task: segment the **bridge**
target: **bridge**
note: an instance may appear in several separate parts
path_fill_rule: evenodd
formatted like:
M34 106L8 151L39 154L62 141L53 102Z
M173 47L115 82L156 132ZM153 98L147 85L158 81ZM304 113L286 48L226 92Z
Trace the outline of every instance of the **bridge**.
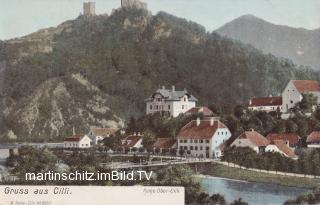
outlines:
M126 162L118 162L104 163L100 163L100 165L106 168L115 169L131 169L135 168L156 167L160 167L165 166L186 164L205 163L209 163L217 161L217 160L206 158L186 158L182 157L164 156L150 155L150 160L148 161L142 161L141 158L139 163L133 163L128 161ZM133 155L127 155L117 154L115 155L111 155L112 157L119 156L127 157L130 156L135 156ZM134 155L139 157L143 156L147 156L145 155ZM157 161L152 161L152 159L161 159Z

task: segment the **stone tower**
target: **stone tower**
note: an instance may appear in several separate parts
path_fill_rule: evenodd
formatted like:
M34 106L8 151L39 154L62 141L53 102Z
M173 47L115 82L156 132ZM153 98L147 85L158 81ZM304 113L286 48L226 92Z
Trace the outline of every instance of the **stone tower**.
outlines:
M93 1L86 1L88 2L84 2L83 5L83 14L86 16L94 16L95 14L95 2Z
M143 1L137 0L121 0L121 7L124 8L134 8L143 9L147 9L147 3Z

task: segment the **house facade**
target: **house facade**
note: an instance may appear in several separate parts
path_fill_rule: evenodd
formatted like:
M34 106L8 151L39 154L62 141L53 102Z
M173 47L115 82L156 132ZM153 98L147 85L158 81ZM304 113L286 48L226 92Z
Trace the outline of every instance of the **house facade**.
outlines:
M282 111L282 97L280 96L276 96L278 97L266 97L256 98L252 98L249 102L248 108L251 110L258 111L272 112L273 111Z
M248 131L244 132L237 138L234 141L231 145L231 146L242 147L248 147L252 148L255 152L260 153L261 153L265 152L265 148L270 144L269 140L267 139L259 133L253 130L252 131Z
M91 140L88 135L73 135L75 136L71 136L64 139L64 148L90 148L91 146Z
M281 154L286 157L294 159L297 159L297 157L294 152L289 146L289 141L279 140L275 140L270 143L270 144L266 146L265 150L266 152L270 152L274 153L276 152Z
M117 128L101 128L93 127L89 129L91 130L90 131L88 135L92 141L92 145L96 145L100 143L99 142L106 138L107 138L116 133L119 129Z
M180 91L175 90L175 86L172 86L172 89L167 89L163 86L162 88L153 93L150 97L145 100L146 104L146 114L163 113L168 113L171 117L176 117L186 112L191 108L195 107L198 100L186 90Z
M282 93L282 97L283 105L282 111L287 114L290 110L290 109L294 107L296 103L300 102L303 98L303 94L313 94L316 98L317 96L317 104L320 104L320 86L318 82L317 81L309 80L291 80L287 85Z
M134 133L133 135L130 135L125 138L122 140L121 141L121 145L123 149L128 149L130 150L134 148L138 149L143 147L142 143L143 139L143 136L138 133L139 134Z
M154 151L159 150L160 153L169 152L173 150L176 150L177 148L177 140L172 138L158 138L155 143L154 143L152 147Z
M299 146L300 140L301 142L301 137L296 133L269 133L266 138L271 142L277 140L281 140L287 142L288 146L292 149L294 149Z
M221 157L221 153L220 146L224 143L231 137L231 133L227 126L218 120L212 118L209 120L200 120L199 118L190 122L181 129L179 133L177 138L178 142L178 153L182 150L187 154L196 157L214 158Z

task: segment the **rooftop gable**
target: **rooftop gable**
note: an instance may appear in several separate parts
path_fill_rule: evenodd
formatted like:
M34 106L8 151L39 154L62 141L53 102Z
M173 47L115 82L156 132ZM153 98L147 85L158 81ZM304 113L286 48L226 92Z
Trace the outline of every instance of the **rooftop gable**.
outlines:
M178 138L181 139L211 139L216 132L219 128L227 128L226 125L219 121L214 121L212 125L211 122L211 120L200 120L200 123L198 124L197 120L194 120L190 122L181 129L178 135Z
M266 106L281 106L282 104L282 96L278 96L274 97L265 97L257 98L253 98L250 100L249 107Z
M170 138L158 138L154 144L153 145L154 148L163 149L169 149L171 148L176 144L177 140Z
M247 139L252 143L257 146L260 147L266 146L270 144L269 140L267 139L259 133L255 131L247 131L243 133L237 138L240 139Z
M313 80L291 80L291 81L296 88L300 93L313 92L320 92L320 86L318 82Z
M320 141L320 131L314 131L308 135L306 142L309 143L319 143Z
M289 145L292 147L293 147L297 146L300 140L301 139L299 135L295 133L270 133L272 134L268 134L266 138L270 141L279 140L289 141Z

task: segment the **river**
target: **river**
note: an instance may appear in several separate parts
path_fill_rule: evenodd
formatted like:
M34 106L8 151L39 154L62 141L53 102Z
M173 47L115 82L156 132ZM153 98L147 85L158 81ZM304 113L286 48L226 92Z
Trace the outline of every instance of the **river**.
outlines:
M227 202L232 202L237 199L241 198L250 204L257 205L282 205L286 200L290 199L309 191L308 189L290 187L273 184L260 183L241 181L221 178L209 177L201 178L202 182L202 187L211 195L215 193L218 193L224 196Z

